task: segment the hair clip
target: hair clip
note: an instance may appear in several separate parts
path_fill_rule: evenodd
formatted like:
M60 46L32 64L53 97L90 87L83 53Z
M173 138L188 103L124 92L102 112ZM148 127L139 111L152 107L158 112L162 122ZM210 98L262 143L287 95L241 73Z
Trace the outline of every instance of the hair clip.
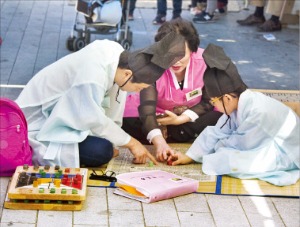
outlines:
M98 175L95 170L91 170L94 172L92 174L91 172L89 179L94 180L100 180L110 182L116 182L117 180L115 176L116 175L115 172L111 171L108 171L104 173L101 169L102 175Z

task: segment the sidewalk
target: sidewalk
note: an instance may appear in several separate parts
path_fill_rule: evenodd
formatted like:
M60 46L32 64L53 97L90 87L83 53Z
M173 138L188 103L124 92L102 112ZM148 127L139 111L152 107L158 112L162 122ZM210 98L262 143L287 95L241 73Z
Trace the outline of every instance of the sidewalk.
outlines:
M44 227L61 226L67 227L116 226L132 227L147 226L216 226L220 227L237 226L277 226L298 227L300 222L299 213L299 199L244 196L226 196L193 194L151 204L145 204L114 195L113 189L97 188L88 188L88 196L82 211L26 211L3 209L3 204L9 178L0 178L0 226ZM16 98L24 86L36 72L60 58L70 53L67 49L65 44L74 24L75 11L74 6L69 4L70 0L0 0L1 14L1 25L0 34L3 40L0 50L0 57L1 95L12 99ZM232 5L232 11L221 17L215 23L203 24L195 24L200 36L201 42L200 47L204 48L211 42L224 47L225 51L236 64L242 77L250 88L290 90L299 90L299 29L284 28L281 32L275 32L276 41L268 41L254 27L241 27L235 21L252 13L253 9L238 12L236 7L240 6L241 2ZM135 20L128 23L133 33L133 43L131 51L153 43L153 38L158 26L151 25L156 13L155 4L156 0L138 0L136 9L134 13ZM191 20L192 18L187 8L189 1L184 0L183 18ZM93 35L91 40L103 38L113 39L112 35L103 37ZM172 13L169 9L167 19L171 18Z

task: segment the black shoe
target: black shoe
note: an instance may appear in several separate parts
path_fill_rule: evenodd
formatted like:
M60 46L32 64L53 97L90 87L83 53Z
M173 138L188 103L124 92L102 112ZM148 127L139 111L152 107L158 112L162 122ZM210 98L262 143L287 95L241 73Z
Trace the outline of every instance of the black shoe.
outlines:
M173 15L172 18L172 20L179 18L181 18L181 16L179 15Z
M281 25L280 21L276 22L270 19L266 21L262 24L263 25L258 26L258 31L264 32L268 32L279 31L282 29L282 25Z
M159 25L162 24L166 21L166 17L164 16L157 15L156 18L151 22L155 25Z
M194 19L193 17L193 22L196 23L204 23L215 22L215 20L213 20L213 15L208 14L207 12L203 11L202 13L195 15Z
M260 17L258 17L253 14L249 15L246 19L242 20L237 20L237 23L241 25L245 25L248 26L258 24L263 24L265 22L265 18L264 16Z

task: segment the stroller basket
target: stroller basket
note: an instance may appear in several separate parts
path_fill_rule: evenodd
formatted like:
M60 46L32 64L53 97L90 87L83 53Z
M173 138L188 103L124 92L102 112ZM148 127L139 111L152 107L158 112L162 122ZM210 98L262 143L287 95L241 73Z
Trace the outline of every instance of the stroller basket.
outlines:
M66 46L68 50L72 51L76 51L82 48L90 43L91 34L95 34L106 35L116 34L114 41L118 42L122 45L124 49L129 50L132 44L132 32L128 30L130 29L127 24L128 20L122 22L122 10L120 2L117 0L77 0L75 8L77 12L76 13L75 21L71 35L66 42ZM74 31L77 32L77 38L74 34Z

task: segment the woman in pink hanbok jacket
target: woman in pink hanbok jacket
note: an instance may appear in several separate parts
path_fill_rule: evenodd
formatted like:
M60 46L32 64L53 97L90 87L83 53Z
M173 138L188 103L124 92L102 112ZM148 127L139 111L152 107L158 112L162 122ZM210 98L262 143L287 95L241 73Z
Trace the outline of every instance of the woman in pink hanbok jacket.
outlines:
M160 40L173 30L185 37L186 43L186 53L184 57L167 70L166 70L162 76L156 83L144 90L139 94L130 94L127 98L124 115L122 128L128 133L136 138L144 144L152 143L155 147L157 161L165 161L168 155L173 154L173 150L169 147L168 142L189 142L194 140L207 125L215 125L221 115L219 112L214 110L213 106L209 104L209 99L204 88L203 76L206 69L206 65L202 56L204 50L198 47L200 43L199 36L196 29L191 22L179 18L164 23L159 29L155 37L156 42Z

